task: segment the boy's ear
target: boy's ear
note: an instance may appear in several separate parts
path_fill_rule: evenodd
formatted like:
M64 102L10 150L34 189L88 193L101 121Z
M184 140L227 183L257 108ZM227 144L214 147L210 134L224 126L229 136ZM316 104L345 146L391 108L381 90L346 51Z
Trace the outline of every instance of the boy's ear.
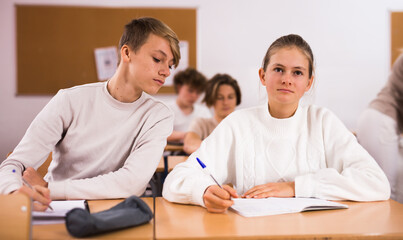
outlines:
M176 92L179 93L181 88L182 88L183 85L181 84L180 84L176 85L175 89L176 87Z
M125 61L131 60L130 59L130 50L128 46L127 45L123 45L120 51L122 60Z

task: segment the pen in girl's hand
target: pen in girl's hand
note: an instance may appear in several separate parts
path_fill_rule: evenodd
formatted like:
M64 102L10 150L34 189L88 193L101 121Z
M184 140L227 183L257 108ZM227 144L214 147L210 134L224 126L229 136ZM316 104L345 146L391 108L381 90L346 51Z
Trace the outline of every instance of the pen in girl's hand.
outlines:
M223 189L223 188L213 176L208 170L206 167L206 166L197 156L196 159L202 168L215 182L219 187Z

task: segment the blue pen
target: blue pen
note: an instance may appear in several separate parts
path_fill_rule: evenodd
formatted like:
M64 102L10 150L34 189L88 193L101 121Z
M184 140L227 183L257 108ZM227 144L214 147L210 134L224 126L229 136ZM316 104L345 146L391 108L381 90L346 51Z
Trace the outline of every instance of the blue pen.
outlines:
M206 173L212 178L219 187L223 189L221 185L218 182L208 170L206 167L206 166L197 156L196 159L201 166L203 170Z

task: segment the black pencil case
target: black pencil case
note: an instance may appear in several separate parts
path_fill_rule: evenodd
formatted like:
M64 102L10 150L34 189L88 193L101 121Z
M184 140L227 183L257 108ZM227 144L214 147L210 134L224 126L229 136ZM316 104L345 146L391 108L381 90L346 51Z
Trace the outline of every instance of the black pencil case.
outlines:
M145 202L137 196L131 196L115 206L107 210L92 214L86 210L79 208L71 209L66 215L66 219L65 223L68 231L73 237L84 237L107 232L130 227L141 225L150 221L153 217L153 213Z

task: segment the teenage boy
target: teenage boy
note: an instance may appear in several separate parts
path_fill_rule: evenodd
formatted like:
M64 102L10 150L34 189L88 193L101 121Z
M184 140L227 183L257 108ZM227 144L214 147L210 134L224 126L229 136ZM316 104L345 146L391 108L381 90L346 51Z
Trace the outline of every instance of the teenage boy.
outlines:
M167 105L171 108L175 115L173 132L167 139L169 143L183 143L185 135L188 130L189 126L193 119L201 117L212 117L210 112L205 106L197 104L196 103L200 96L204 91L207 83L207 79L203 74L193 68L189 68L185 70L177 73L174 77L174 85L177 96L176 100Z
M167 106L149 95L157 93L169 75L171 67L179 65L180 55L177 35L166 25L155 18L141 18L133 20L126 25L119 43L120 62L116 72L108 81L83 85L61 90L57 93L33 121L21 141L10 156L0 166L0 193L24 192L35 200L34 209L45 210L52 199L95 199L122 198L143 193L159 162L168 136L172 133L173 115ZM43 180L35 170L44 162L51 151L53 159ZM22 184L22 177L37 190L36 192Z

